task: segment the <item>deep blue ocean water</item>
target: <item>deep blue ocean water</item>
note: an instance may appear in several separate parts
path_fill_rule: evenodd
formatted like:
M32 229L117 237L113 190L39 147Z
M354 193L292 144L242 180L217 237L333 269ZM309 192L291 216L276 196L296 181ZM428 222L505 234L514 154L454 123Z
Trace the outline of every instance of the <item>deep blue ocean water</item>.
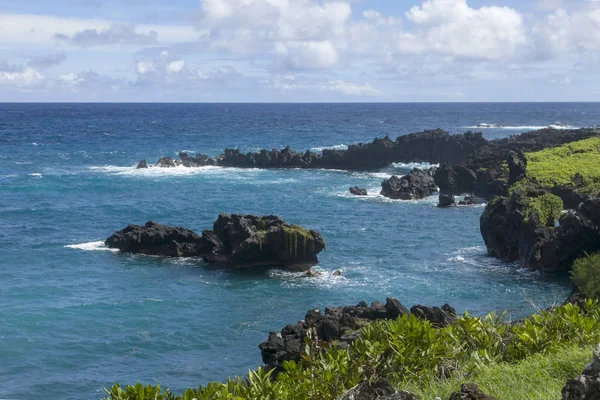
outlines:
M352 304L395 297L406 305L452 303L458 310L479 314L506 308L515 318L533 312L532 303L541 307L564 300L569 290L568 279L528 272L487 257L478 228L483 206L437 210L435 197L417 201L392 201L375 195L383 178L408 172L413 165L398 164L382 171L365 173L317 170L250 170L214 168L134 170L142 157L153 163L163 155L176 156L178 152L218 154L226 147L237 147L245 151L289 145L298 150L325 148L437 128L459 134L481 123L505 124L505 129L483 129L486 138L499 138L558 122L574 127L600 125L600 104L485 104L142 104L0 104L0 398L99 399L112 383L159 383L176 391L241 374L262 364L257 346L270 332L301 319L309 308ZM290 222L321 231L329 246L320 256L321 277L310 278L280 271L228 272L204 266L200 262L121 254L104 249L100 241L128 224L152 220L197 230L208 229L220 212L276 214ZM364 186L374 193L364 199L347 195L349 186ZM344 277L332 277L326 273L343 268Z

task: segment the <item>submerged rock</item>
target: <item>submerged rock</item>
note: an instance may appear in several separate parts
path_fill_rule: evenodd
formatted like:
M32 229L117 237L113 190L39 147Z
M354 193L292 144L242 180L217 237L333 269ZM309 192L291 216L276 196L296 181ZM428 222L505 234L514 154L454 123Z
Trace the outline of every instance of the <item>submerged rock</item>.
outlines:
M144 159L140 161L137 166L136 169L143 169L148 168L148 167L147 163L145 159Z
M381 185L382 186L381 195L394 199L411 200L420 199L432 195L437 189L433 178L425 171L415 168L410 173L403 177L393 176L387 180L383 181Z
M150 222L143 226L131 225L108 238L105 243L107 247L127 252L175 257L202 257L206 263L238 268L261 267L273 266L305 271L318 263L317 255L327 246L320 233L287 223L277 216L258 217L253 215L237 215L221 214L215 222L212 230L203 231L202 237L185 228L174 228Z
M354 186L349 189L350 193L357 196L367 196L368 194L367 190L365 189L359 188L358 186Z
M498 400L492 396L485 394L476 384L469 383L461 385L461 391L452 393L449 400Z
M600 344L598 344L593 353L593 360L584 369L582 375L574 379L568 380L562 391L562 400L596 400L600 399Z
M438 206L440 208L444 208L451 207L456 205L455 199L453 195L440 194L437 207Z

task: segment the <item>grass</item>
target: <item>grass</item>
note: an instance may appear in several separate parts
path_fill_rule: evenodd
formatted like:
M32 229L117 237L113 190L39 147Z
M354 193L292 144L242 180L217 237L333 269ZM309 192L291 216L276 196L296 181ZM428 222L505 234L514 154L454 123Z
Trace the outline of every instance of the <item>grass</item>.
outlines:
M584 187L580 189L586 193L596 192L600 190L600 138L594 137L587 139L574 142L557 147L535 152L525 154L528 162L527 167L527 175L531 178L535 178L543 187L552 187L562 185L568 185L573 183L573 177L578 173L582 175L585 183Z
M426 383L410 382L403 388L419 395L425 400L437 398L448 399L451 393L459 390L461 384L467 382L477 384L484 392L501 400L555 400L560 398L561 391L567 380L580 375L584 367L589 363L593 349L592 346L581 347L577 346L568 346L550 354L536 354L516 364L504 363L493 363L482 366L470 374L461 372L450 379L436 379Z

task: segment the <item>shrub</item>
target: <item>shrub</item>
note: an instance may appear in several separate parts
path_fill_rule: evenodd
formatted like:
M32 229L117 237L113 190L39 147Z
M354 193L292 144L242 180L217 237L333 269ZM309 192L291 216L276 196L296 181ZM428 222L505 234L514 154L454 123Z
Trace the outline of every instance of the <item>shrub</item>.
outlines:
M591 298L600 298L600 253L594 253L580 258L574 262L571 273L571 277L574 284L582 293Z
M553 368L563 368L555 358L567 347L576 348L590 347L600 340L600 307L597 300L589 300L582 306L570 304L538 313L519 323L507 323L504 314L491 314L483 318L464 315L454 324L443 328L435 328L427 321L421 321L412 315L402 316L395 320L377 321L362 328L362 335L345 350L323 344L316 338L307 337L305 353L301 362L288 361L284 363L284 371L273 379L272 372L262 368L250 372L246 379L237 378L223 383L211 383L204 387L186 390L182 396L175 397L170 391L162 392L160 387L128 386L124 390L117 384L107 391L107 400L238 400L263 399L318 400L335 398L364 379L375 380L383 377L399 388L424 388L430 393L457 390L463 378L475 382L479 376L493 376L498 371L526 389L528 380L518 378L533 365L548 365L550 376ZM559 398L558 383L554 382L552 387L544 389L544 397L533 394L520 399ZM536 388L541 388L545 371L536 370L531 377L537 379ZM579 370L581 366L569 363L567 370ZM520 387L510 387L511 394L519 392ZM496 388L494 393L502 393L503 388Z
M570 143L557 147L535 152L525 154L528 162L527 167L527 174L529 178L535 178L543 187L551 187L559 185L568 185L572 183L574 177L577 173L581 174L584 179L585 185L579 190L585 193L590 193L597 192L600 188L600 138L596 137Z

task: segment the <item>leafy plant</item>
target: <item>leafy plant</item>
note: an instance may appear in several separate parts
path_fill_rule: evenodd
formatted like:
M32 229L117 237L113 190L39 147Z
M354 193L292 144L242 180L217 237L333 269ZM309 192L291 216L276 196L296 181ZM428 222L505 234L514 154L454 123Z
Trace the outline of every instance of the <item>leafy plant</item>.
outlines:
M595 254L587 255L575 261L572 267L571 276L573 282L580 291L591 298L600 298L600 253L593 253Z

